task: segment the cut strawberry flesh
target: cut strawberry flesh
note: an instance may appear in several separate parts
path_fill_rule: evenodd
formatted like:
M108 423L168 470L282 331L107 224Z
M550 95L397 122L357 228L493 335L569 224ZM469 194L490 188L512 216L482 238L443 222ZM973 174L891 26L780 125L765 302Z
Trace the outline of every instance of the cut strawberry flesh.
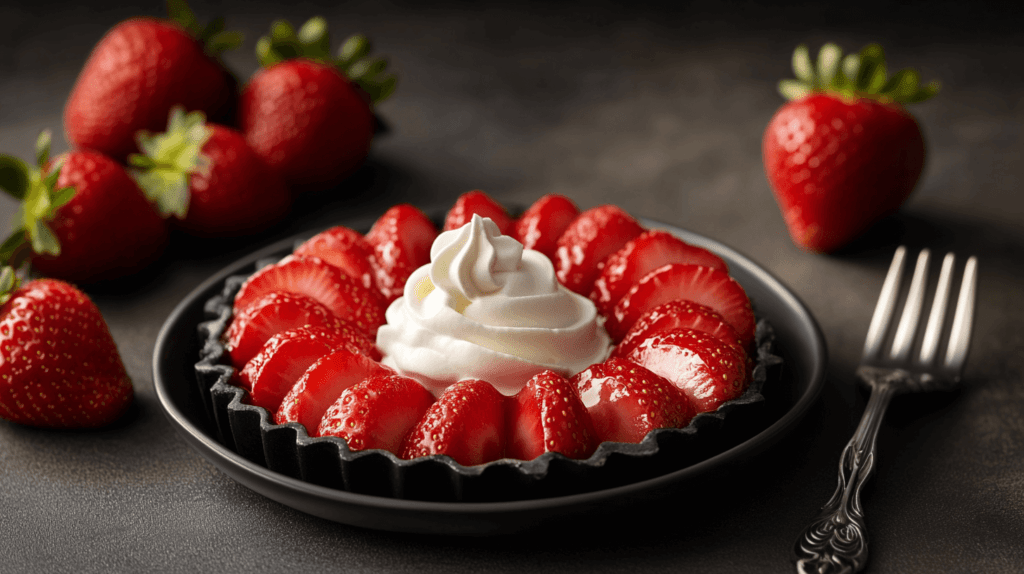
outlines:
M643 341L659 333L686 328L703 332L723 341L732 343L742 348L742 342L735 330L722 316L709 307L688 300L673 300L657 306L643 314L635 323L612 352L613 357L627 357L631 351Z
M588 410L598 438L603 441L638 443L651 431L660 428L680 428L686 426L695 414L694 408L685 394L665 378L633 362L619 358L613 358L603 363L592 365L572 378L571 383L575 385L583 404Z
M498 203L481 190L474 190L461 195L448 213L443 227L444 231L457 229L470 222L474 214L484 218L490 218L498 227L502 234L506 235L510 233L514 222L503 206Z
M303 425L311 436L315 436L325 412L340 396L343 391L371 376L393 373L390 369L353 350L342 348L321 357L309 367L283 398L274 418L276 424L284 424L290 422L297 422Z
M400 204L391 208L381 216L366 235L367 242L372 246L378 267L376 280L378 288L387 304L402 296L405 284L412 272L430 262L430 250L434 240L438 234L436 227L420 210L408 204Z
M605 258L622 248L628 241L641 234L644 230L636 220L615 205L603 205L585 211L572 221L558 240L554 261L557 279L569 289L584 296L589 295L595 280L600 274L603 268Z
M754 338L755 322L749 299L741 286L726 273L712 268L689 264L670 264L650 272L629 290L616 305L612 314L607 316L606 328L614 340L621 340L637 320L645 313L663 303L679 299L689 300L709 307L721 315L737 331L744 350L749 349Z
M336 226L314 236L295 249L294 255L300 257L316 257L340 269L349 276L355 279L367 289L376 290L376 265L374 252L372 247L360 233L343 226Z
M380 449L399 454L403 440L410 430L423 416L434 400L434 396L415 380L404 376L394 374L371 376L343 391L338 399L326 411L317 430L316 436L334 436L345 439L351 450Z
M334 315L354 325L372 339L376 336L377 329L385 322L383 302L378 293L365 287L339 269L318 258L289 256L280 262L263 268L250 277L241 287L234 302L234 310L236 315L270 291L286 291L306 295L326 306Z
M660 230L649 230L626 243L622 248L608 257L599 276L595 281L590 297L602 315L609 315L613 310L615 305L633 285L650 272L665 265L675 263L701 265L728 273L728 266L720 257L705 249L688 244L670 233Z
M581 459L589 457L597 447L597 437L588 412L581 402L573 385L565 378L551 371L546 371L531 378L521 391L507 401L506 421L507 425L507 438L506 457L524 460L531 460L546 452L558 452L570 458Z
M546 255L549 259L554 260L558 240L574 219L579 215L580 211L574 202L565 196L554 194L547 194L536 201L516 220L510 234L526 248L538 251Z
M736 346L721 341L705 333L690 329L681 329L655 335L641 343L631 351L627 358L664 377L684 392L688 396L698 412L714 411L724 402L738 397L747 387L747 363L745 353Z
M409 459L436 454L446 454L462 465L469 466L486 463L501 458L505 449L504 396L486 381L467 379L456 383L446 389L407 436L402 447L401 458Z

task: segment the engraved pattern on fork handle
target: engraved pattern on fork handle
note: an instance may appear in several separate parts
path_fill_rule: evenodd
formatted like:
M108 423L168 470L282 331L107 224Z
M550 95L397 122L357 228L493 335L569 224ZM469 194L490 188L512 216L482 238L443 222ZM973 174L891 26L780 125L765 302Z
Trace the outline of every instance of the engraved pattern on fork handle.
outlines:
M866 526L860 499L861 489L873 472L875 463L876 437L887 407L906 374L897 370L884 378L874 378L870 382L871 394L858 427L842 454L839 466L838 488L832 497L822 508L817 518L807 527L794 546L794 561L799 574L852 573L862 570L867 560L868 550Z

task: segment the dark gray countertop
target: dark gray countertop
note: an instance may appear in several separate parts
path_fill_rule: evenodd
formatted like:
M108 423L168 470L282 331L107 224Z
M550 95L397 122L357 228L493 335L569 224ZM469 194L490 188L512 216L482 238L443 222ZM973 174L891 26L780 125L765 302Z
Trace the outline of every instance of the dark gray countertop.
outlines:
M107 319L134 383L137 400L127 417L111 428L92 432L43 431L0 422L0 567L1 571L282 571L286 569L366 571L511 571L788 572L790 548L797 534L834 490L838 457L865 404L853 375L877 292L895 245L979 255L980 278L974 342L962 390L953 397L895 401L880 432L877 471L864 493L874 572L1020 572L1024 564L1024 216L1024 75L1020 10L1008 3L872 3L826 9L810 4L695 3L672 7L642 2L554 7L542 3L364 2L302 4L226 2L194 6L203 18L220 11L250 39L226 61L244 79L256 69L252 43L276 15L298 22L322 13L339 38L360 30L373 38L402 80L395 96L378 110L393 130L377 141L367 167L333 195L304 201L285 225L245 241L199 242L180 237L154 269L121 285L86 288ZM246 490L193 451L167 422L153 388L152 357L158 330L178 301L215 271L259 246L344 219L370 222L390 204L406 201L425 207L448 205L462 192L482 188L507 204L527 205L545 192L564 193L584 208L608 202L726 243L766 267L804 300L822 326L831 354L826 387L819 402L790 436L733 473L695 491L674 493L635 522L606 529L532 533L502 538L464 539L370 531L311 517ZM789 53L801 41L815 48L829 39L852 51L873 40L885 45L893 68L913 66L944 84L935 100L913 107L926 135L930 156L922 181L903 211L852 248L831 257L806 253L792 246L762 171L761 131L780 104L774 82L789 75ZM0 5L0 151L28 158L40 129L60 130L63 103L89 49L111 25L135 13L160 14L160 6L112 7L20 1ZM0 198L0 221L9 222L15 205Z

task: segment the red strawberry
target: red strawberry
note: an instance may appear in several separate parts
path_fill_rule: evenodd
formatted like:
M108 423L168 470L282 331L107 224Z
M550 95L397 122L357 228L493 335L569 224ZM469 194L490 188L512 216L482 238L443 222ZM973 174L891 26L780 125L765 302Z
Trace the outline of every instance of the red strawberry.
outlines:
M489 383L479 380L467 379L456 383L446 389L410 432L404 441L400 458L409 459L436 454L446 454L464 466L481 464L501 458L505 449L504 396Z
M43 279L32 281L5 295L5 301L0 308L0 418L30 426L61 428L99 427L113 422L125 412L133 398L132 382L127 375L114 341L100 312L88 297L72 286L57 280ZM13 270L7 267L3 274L7 288L13 286Z
M307 296L283 291L272 291L263 296L234 317L225 334L226 346L233 365L241 368L258 353L270 338L280 332L304 326L316 326L345 333L353 344L369 357L379 359L380 355L373 342L360 330L338 318L319 302Z
M619 341L644 313L663 303L679 299L689 300L709 307L721 315L736 331L744 349L749 349L754 337L755 320L749 299L740 284L724 272L698 265L680 264L669 264L653 271L644 277L628 291L616 305L612 314L607 317L606 327L612 338Z
M637 221L618 207L613 205L603 205L585 211L572 221L558 240L554 262L557 277L561 283L571 290L585 296L590 293L594 281L600 274L603 268L605 258L622 248L628 241L641 234L644 230Z
M461 195L447 214L442 231L447 231L457 229L470 222L474 214L484 218L490 218L498 227L502 234L508 235L512 229L513 221L503 206L502 206L481 190L474 190Z
M371 245L360 233L343 226L336 226L317 234L295 249L294 255L304 257L310 256L317 257L341 270L358 281L366 288L376 290L376 259Z
M64 111L64 123L68 141L79 147L97 150L121 161L137 150L135 136L138 130L160 131L165 127L171 107L178 104L189 110L199 110L215 117L230 106L234 91L234 79L212 55L236 46L241 42L240 34L223 31L223 21L215 22L201 30L192 13L181 3L175 3L175 21L146 18L133 18L120 23L108 32L94 48L72 89Z
M748 382L746 374L746 355L741 349L702 332L690 329L660 333L643 342L632 350L627 358L666 378L688 396L698 412L715 411L721 403L738 397L746 388Z
M588 410L598 437L602 441L638 443L651 431L660 428L680 428L686 426L696 413L686 395L664 378L635 363L614 357L603 363L593 365L573 377L571 381L576 387L582 403Z
M516 220L510 234L528 249L533 249L545 254L550 259L554 260L558 239L569 225L580 213L579 209L573 201L564 196L556 194L547 194L536 201Z
M589 415L576 393L576 389L568 380L552 371L545 371L531 378L520 392L506 401L507 442L506 457L524 460L531 460L546 452L558 452L570 458L581 459L589 457L597 447L598 441Z
M430 250L434 240L438 234L436 227L420 210L408 204L401 204L392 207L378 219L367 234L366 239L373 248L378 266L377 285L388 303L402 296L405 284L412 272L421 266L430 262Z
M17 158L0 156L6 174L0 183L8 193L23 201L20 225L4 245L3 259L10 261L17 267L26 257L31 257L34 268L41 274L80 283L112 279L136 273L158 258L166 246L168 233L165 223L122 167L108 157L93 151L72 151L58 158L48 170L49 136L45 131L36 147L41 169L31 169Z
M805 46L798 47L793 60L797 79L780 82L780 92L791 101L782 107L771 120L763 136L763 156L766 173L795 245L813 252L831 252L849 243L880 219L896 211L908 197L922 173L925 156L924 140L915 119L901 105L926 100L937 92L937 82L919 87L917 72L902 70L887 80L883 51L877 44L865 47L860 54L842 58L839 47L827 43L821 50L817 67L812 64Z
M600 275L595 281L590 297L602 315L609 315L618 301L629 289L648 273L664 265L672 263L684 263L701 265L727 272L728 268L725 262L720 257L705 249L688 244L670 233L659 230L649 230L629 241L619 250L606 259Z
M239 124L252 148L275 169L295 192L326 189L337 185L360 166L367 156L374 131L375 121L371 105L387 97L394 90L395 78L383 75L386 60L365 58L370 46L364 37L354 36L344 43L339 59L330 57L330 40L324 18L312 18L296 33L288 22L276 21L271 36L261 38L256 46L262 69L255 74L241 93Z
M140 131L137 139L144 154L131 154L132 175L150 199L155 200L162 214L176 216L175 224L187 233L202 237L239 236L263 231L284 218L291 206L291 196L283 181L246 143L241 133L224 126L206 122L202 112L186 113L177 105L171 112L166 132L155 135Z
M249 391L251 404L265 408L271 413L276 412L283 398L311 365L321 357L337 349L345 349L359 354L361 350L344 331L335 331L325 327L303 326L276 334L267 341L258 354L249 361L239 373L238 382L240 387Z
M381 375L369 377L343 391L337 401L326 410L317 432L317 436L335 436L345 439L351 450L380 449L399 454L404 438L412 428L423 416L434 400L434 396L415 380L401 375Z
M289 256L278 263L265 267L254 274L241 286L234 303L234 310L237 315L247 307L271 291L287 291L306 295L322 303L336 316L354 325L370 338L375 340L377 328L384 323L384 307L378 293L366 288L337 268L315 257L301 257Z
M390 369L367 357L350 349L340 348L320 358L310 366L282 400L274 418L276 424L284 424L288 422L297 422L303 425L311 436L315 436L325 412L340 396L344 390L372 376L392 374Z
M688 328L706 333L722 341L735 344L742 349L742 343L735 329L718 313L709 307L687 300L673 300L657 306L643 314L634 324L613 351L612 357L627 357L636 346L656 334L683 328Z

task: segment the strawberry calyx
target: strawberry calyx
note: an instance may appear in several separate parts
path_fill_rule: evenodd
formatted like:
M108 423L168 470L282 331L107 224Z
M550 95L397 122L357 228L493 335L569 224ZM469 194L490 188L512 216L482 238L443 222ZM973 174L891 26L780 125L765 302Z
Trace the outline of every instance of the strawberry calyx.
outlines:
M21 202L19 213L15 221L15 228L0 246L0 263L17 271L33 253L59 256L61 249L60 243L48 224L55 216L56 211L71 200L77 191L72 187L57 188L56 184L63 164L50 165L50 148L52 137L50 130L44 130L36 141L36 164L33 168L20 159L9 155L0 155L0 186L7 194Z
M868 44L859 53L844 55L840 47L832 43L826 43L819 50L817 61L813 62L806 45L800 45L795 50L791 61L796 79L786 79L779 82L778 88L781 95L790 100L797 100L813 93L833 94L849 99L865 98L887 103L893 102L903 104L925 101L937 93L940 86L937 80L921 85L920 75L915 69L906 68L888 77L884 51L879 44Z
M137 144L143 153L129 155L128 162L132 167L128 171L149 200L155 203L158 210L164 217L173 215L183 220L187 213L190 201L190 181L193 174L208 172L210 165L209 159L201 153L203 147L212 135L212 130L206 126L204 113L200 111L185 113L183 106L176 106L171 109L167 131L157 135L141 129L136 135Z
M237 48L243 42L243 36L241 32L225 30L225 21L223 17L216 17L204 26L200 24L195 14L188 5L186 0L167 0L167 9L169 18L183 28L204 46L204 50L208 56L215 57L226 51Z
M307 20L297 31L287 20L277 20L272 24L270 34L259 38L256 44L256 52L261 66L265 68L289 59L304 58L334 66L369 95L371 103L376 104L382 102L394 92L397 80L394 75L386 73L388 62L386 58L369 56L371 49L370 41L362 34L355 34L344 40L335 57L331 53L331 39L326 20L322 17L317 16Z

